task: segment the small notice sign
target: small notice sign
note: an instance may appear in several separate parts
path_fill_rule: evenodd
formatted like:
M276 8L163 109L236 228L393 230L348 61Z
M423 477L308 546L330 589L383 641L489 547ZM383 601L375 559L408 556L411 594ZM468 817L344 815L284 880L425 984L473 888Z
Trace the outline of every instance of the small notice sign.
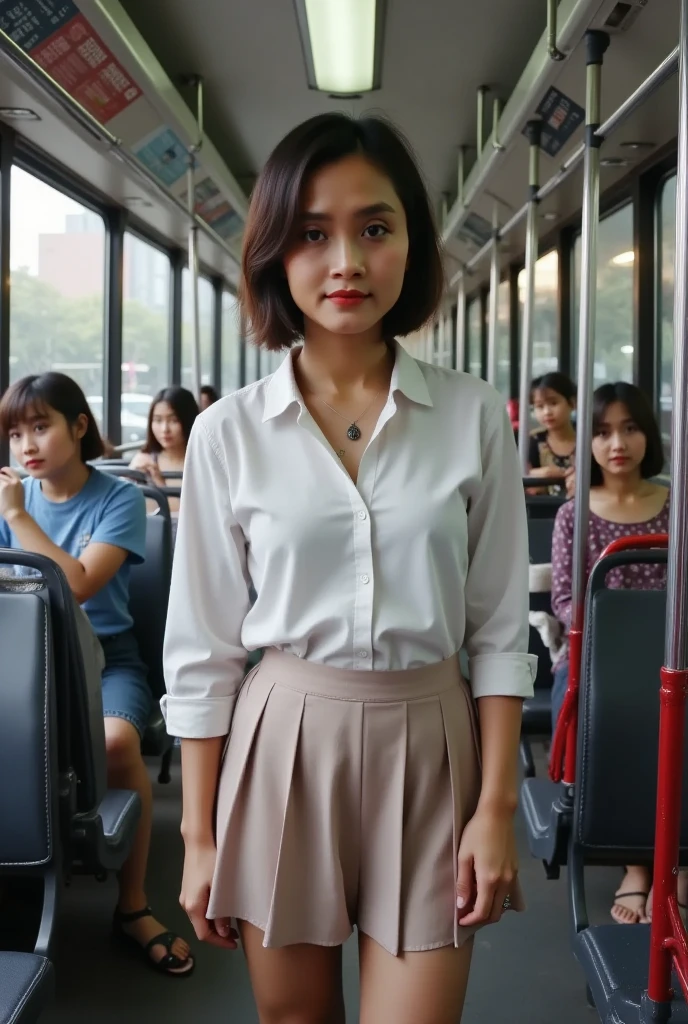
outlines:
M585 121L585 112L583 108L555 87L551 87L537 108L537 113L542 119L543 125L541 141L541 149L551 156L555 156Z

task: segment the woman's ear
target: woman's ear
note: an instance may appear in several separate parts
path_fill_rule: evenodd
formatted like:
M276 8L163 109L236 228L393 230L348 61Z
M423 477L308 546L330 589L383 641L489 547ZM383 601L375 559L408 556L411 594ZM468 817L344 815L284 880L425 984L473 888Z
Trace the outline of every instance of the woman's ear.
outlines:
M75 423L75 440L82 440L88 429L89 421L86 414L80 414Z

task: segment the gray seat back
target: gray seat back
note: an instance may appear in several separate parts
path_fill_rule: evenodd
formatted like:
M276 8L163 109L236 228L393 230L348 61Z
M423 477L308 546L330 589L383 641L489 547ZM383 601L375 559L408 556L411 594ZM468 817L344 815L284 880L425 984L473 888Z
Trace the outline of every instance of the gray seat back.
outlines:
M660 671L664 658L666 591L608 590L604 581L609 570L620 565L666 564L666 550L623 551L600 560L593 570L588 587L579 710L577 778L574 815L574 838L587 859L609 860L614 863L639 863L651 859L654 843L658 748ZM688 851L688 801L684 800L681 840L685 855ZM683 773L688 767L688 750Z
M148 669L148 680L154 697L158 699L165 693L162 656L165 627L171 579L172 559L172 541L171 520L167 498L157 488L143 487L145 497L154 499L159 504L159 512L147 515L145 562L132 567L130 579L130 608L134 621L134 629L141 656Z
M0 550L0 565L19 565L36 571L41 576L0 580L4 592L14 592L29 587L49 611L50 618L57 707L58 759L60 772L74 771L78 782L76 793L77 811L84 812L97 808L106 792L106 767L102 709L101 679L85 674L79 634L84 625L78 618L81 614L62 570L48 558L21 550Z
M50 610L37 592L7 589L2 586L0 592L0 755L0 872L15 873L22 869L44 869L53 862L56 843L58 784L58 767L54 668L52 656L53 641Z

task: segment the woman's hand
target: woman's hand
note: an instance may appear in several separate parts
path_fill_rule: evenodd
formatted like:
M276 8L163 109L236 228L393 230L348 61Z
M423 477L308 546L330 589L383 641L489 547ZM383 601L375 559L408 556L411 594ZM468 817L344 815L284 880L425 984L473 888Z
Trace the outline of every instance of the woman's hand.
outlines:
M503 903L509 894L518 874L518 862L513 820L514 812L479 808L464 829L458 853L457 904L460 926L468 926L498 922L503 912Z
M233 950L237 948L238 935L231 927L230 919L208 920L206 916L217 854L215 845L210 842L198 843L186 842L183 877L180 904L187 914L197 936L200 940L221 948Z
M165 487L166 483L155 460L148 453L138 453L130 463L131 468L138 470L146 474L155 485L159 487Z
M5 467L0 470L0 514L9 524L14 517L25 511L24 490L21 479L12 469Z

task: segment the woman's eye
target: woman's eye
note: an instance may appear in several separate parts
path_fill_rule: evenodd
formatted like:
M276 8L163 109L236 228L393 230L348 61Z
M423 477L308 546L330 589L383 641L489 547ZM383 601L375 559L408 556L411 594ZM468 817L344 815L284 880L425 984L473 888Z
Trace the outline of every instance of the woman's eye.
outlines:
M367 237L374 238L380 238L389 233L389 232L385 225L381 224L371 224L364 231L364 235L368 233Z
M325 237L322 231L319 229L312 228L307 230L304 234L304 240L308 242L315 242L319 241Z

